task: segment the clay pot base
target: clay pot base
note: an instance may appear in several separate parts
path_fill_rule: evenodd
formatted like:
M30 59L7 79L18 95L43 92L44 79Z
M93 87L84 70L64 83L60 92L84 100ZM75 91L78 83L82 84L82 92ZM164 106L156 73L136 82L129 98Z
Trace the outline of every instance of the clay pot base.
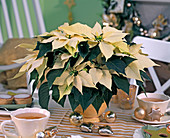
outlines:
M92 104L90 105L89 106L83 113L83 111L82 107L80 105L73 111L75 111L81 114L82 116L83 114L83 122L90 122L95 123L96 122L100 122L100 121L99 117L104 113L107 107L106 103L104 102L101 106L98 112L98 114Z
M97 117L92 118L84 117L83 120L83 122L94 122L92 123L100 122L100 119Z

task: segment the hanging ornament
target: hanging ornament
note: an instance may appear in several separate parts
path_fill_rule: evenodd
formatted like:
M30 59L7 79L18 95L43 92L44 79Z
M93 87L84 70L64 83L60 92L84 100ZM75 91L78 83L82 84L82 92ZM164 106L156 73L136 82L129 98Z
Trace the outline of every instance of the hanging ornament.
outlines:
M102 16L103 20L103 24L106 24L106 22L109 26L116 27L118 26L117 19L115 14L111 13L111 14L106 15L108 14L103 14Z
M136 22L137 26L140 26L141 25L141 21L139 20Z
M166 18L161 14L159 15L158 16L152 23L152 26L153 24L154 28L158 28L157 29L162 31L163 30L166 25L167 27L168 22L167 24L167 18Z
M71 12L72 7L76 5L74 1L75 0L67 0L63 3L68 6L69 10L68 16L69 22L70 24L73 20L72 11Z
M107 111L105 114L104 119L105 117L106 122L111 123L115 122L116 118L116 113L115 113L112 111Z
M151 111L148 115L149 119L148 117L149 121L156 121L154 120L160 121L160 118L163 116L160 109L158 107L157 109L151 108Z
M132 31L133 23L131 21L127 20L125 20L125 27L124 25L123 29L125 33L130 33Z
M145 30L142 28L140 28L140 31L143 32Z
M167 20L161 13L159 16L158 14L158 17L152 22L153 28L149 29L149 33L148 33L151 38L157 38L155 37L159 38L161 35L161 30L162 32L167 25L168 25Z
M149 32L148 33L151 38L160 37L160 33L158 29L154 28L149 29Z
M107 126L99 126L98 131L99 134L103 136L109 136L113 135L113 132L110 126L106 125Z
M131 7L132 4L131 3L127 3L127 7Z
M134 116L138 119L144 119L146 115L146 111L142 108L141 107L137 107L134 112Z
M80 113L74 112L70 114L69 119L71 124L78 126L82 123L83 123L83 117Z

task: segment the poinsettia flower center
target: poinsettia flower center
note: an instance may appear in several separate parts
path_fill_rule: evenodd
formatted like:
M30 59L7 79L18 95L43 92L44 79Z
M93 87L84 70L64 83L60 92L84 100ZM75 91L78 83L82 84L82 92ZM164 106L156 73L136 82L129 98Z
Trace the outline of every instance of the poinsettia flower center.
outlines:
M77 76L78 72L77 70L72 70L70 73L71 77L72 75Z
M98 36L95 36L95 40L101 42L102 38L103 39L102 35Z

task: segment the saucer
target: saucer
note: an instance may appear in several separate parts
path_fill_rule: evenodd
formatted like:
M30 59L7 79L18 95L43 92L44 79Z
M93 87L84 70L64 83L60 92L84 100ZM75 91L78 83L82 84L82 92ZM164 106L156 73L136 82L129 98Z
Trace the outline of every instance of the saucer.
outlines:
M132 115L132 118L140 122L148 124L165 124L170 122L170 115L165 114L165 115L161 117L160 121L150 121L136 118L134 115L134 112ZM170 108L166 110L166 112L170 111Z

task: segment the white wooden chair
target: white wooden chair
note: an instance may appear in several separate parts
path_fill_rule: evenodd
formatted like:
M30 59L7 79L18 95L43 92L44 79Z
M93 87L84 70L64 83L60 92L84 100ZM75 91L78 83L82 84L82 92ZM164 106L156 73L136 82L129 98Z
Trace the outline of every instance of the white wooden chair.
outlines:
M148 38L140 36L136 36L132 41L138 44L143 44L142 47L142 52L148 54L150 59L152 59L163 62L170 63L170 42L162 41L163 40L158 40L150 38ZM170 87L170 77L162 86L157 75L154 69L154 67L149 67L148 70L151 76L156 89L155 93L162 93L167 89Z
M39 34L46 32L45 26L42 14L40 5L39 0L31 0L33 1L34 11L36 16L37 22L37 26L39 30ZM10 21L8 10L6 2L6 0L0 0L0 4L2 5L3 13L5 20L6 26L8 37L9 38L13 38L13 34ZM18 10L17 1L18 0L11 0L13 8L13 11L15 16L15 20L17 27L18 34L19 38L23 38L24 37L23 32L22 25L21 27L21 22ZM27 2L27 0L22 0L23 7L24 9L24 13L25 15L30 38L34 37L34 31L32 25L30 14ZM14 64L10 65L0 65L0 70L9 70L15 68L16 68L22 65L23 64ZM0 26L0 48L4 42L3 39L3 37L1 29L1 23Z

